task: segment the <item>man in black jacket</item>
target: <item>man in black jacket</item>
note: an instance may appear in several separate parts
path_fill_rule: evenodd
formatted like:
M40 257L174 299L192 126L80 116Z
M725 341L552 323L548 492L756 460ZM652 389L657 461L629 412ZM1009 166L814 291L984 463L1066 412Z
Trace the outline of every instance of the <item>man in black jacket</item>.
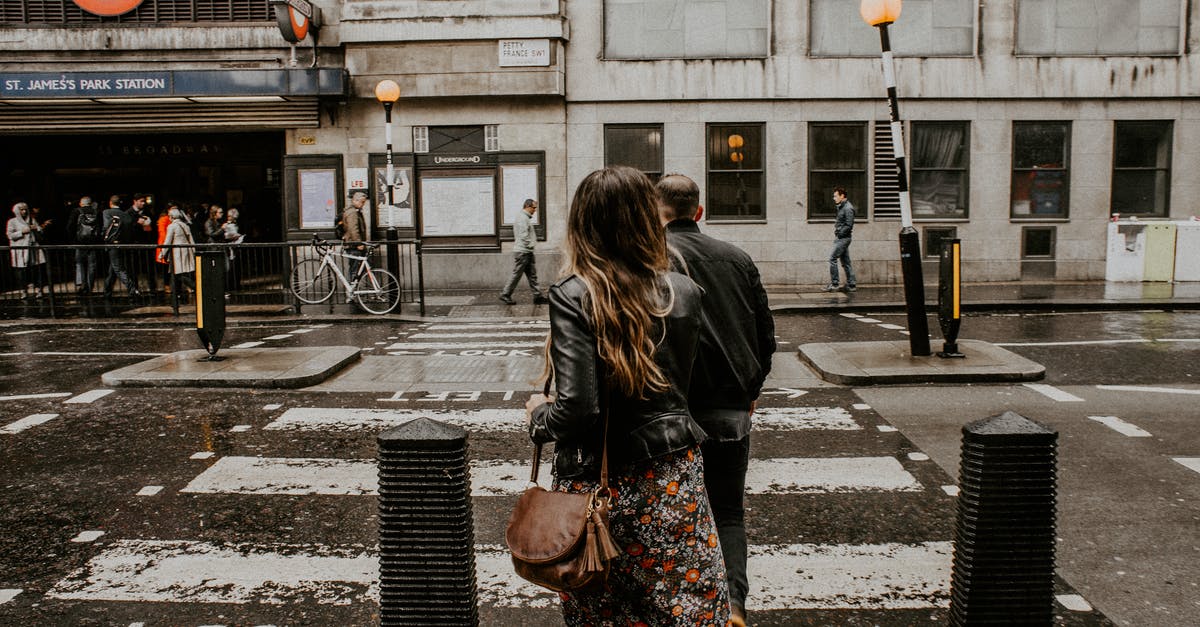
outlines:
M735 625L744 625L744 610L748 584L746 570L747 545L744 521L744 493L749 454L751 419L764 381L770 371L772 355L776 349L773 319L757 267L748 255L739 248L701 233L696 222L699 216L699 190L694 180L679 174L666 175L658 183L660 216L666 228L668 245L672 247L675 269L688 275L705 290L698 349L692 373L688 409L709 438L702 445L706 487L713 509L726 566Z
M102 213L102 240L107 244L126 244L131 243L133 235L133 216L120 208L120 196L114 195L110 197L109 208ZM111 297L113 287L118 278L124 284L130 296L135 297L141 295L126 270L124 260L126 256L121 254L121 250L111 247L107 249L109 264L109 270L104 285L104 294L106 298Z

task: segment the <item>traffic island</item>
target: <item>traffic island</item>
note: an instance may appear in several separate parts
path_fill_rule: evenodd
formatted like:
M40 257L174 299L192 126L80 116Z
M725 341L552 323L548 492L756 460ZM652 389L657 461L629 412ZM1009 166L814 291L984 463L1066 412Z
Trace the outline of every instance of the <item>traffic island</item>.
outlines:
M893 341L815 343L801 345L798 352L801 359L816 371L821 378L829 382L847 385L938 383L1021 382L1042 380L1045 374L1044 366L987 342L975 340L959 340L958 347L964 358L956 359L945 359L935 356L912 356L907 340Z
M318 347L225 349L220 352L221 361L208 361L209 352L205 350L182 351L160 356L102 374L102 382L108 386L141 387L190 387L213 388L227 387L256 388L301 388L322 382L360 358L360 348L348 346L322 346Z

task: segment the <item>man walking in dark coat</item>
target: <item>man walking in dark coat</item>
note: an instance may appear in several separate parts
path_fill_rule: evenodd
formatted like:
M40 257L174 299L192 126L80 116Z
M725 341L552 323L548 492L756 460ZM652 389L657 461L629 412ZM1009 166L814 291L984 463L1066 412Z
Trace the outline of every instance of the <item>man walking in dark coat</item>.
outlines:
M773 319L758 270L751 258L741 249L701 233L695 220L699 210L699 189L695 182L683 175L671 174L657 182L660 216L666 228L668 245L674 249L676 270L687 274L704 289L700 336L690 384L689 410L709 437L702 445L706 489L711 503L726 564L734 626L745 625L745 604L748 587L744 503L745 481L749 457L751 418L776 348Z
M105 244L127 244L132 242L134 221L132 214L125 211L120 207L120 197L114 194L110 199L108 208L102 213L102 238ZM114 283L119 279L125 286L130 296L135 297L141 295L126 270L124 260L126 256L117 248L109 247L107 251L109 263L109 270L104 285L104 296L107 298L111 296Z
M835 242L829 258L830 282L822 291L831 292L839 290L839 283L838 264L839 260L846 274L845 291L850 292L856 291L856 279L852 266L849 250L852 239L852 235L855 217L855 208L847 198L845 189L841 187L836 187L833 193L833 199L836 205Z

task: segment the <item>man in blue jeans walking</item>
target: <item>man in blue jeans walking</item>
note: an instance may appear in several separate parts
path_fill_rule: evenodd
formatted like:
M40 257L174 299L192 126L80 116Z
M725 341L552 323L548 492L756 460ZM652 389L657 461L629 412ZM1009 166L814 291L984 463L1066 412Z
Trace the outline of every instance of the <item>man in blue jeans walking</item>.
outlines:
M851 242L855 216L855 207L848 201L844 187L835 187L833 194L833 199L837 207L835 227L835 243L829 258L830 282L822 291L828 292L839 291L839 285L838 262L840 262L846 274L845 291L850 292L856 291L856 278L853 271L849 249Z
M515 304L512 295L522 276L526 276L533 293L534 304L544 304L550 302L539 288L534 253L536 238L532 217L538 208L537 200L526 199L523 204L523 210L519 212L513 223L514 247L514 266L512 275L500 294L499 299L506 304L511 305Z

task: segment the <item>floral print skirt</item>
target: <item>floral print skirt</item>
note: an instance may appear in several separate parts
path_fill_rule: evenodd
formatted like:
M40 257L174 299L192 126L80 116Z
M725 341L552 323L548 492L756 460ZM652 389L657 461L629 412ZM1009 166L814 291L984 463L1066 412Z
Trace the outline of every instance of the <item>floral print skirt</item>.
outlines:
M725 569L715 524L705 490L700 449L696 447L629 466L624 473L609 477L614 499L609 519L610 532L622 553L614 560L606 588L582 592L560 593L565 623L570 626L588 627L615 626L728 626L729 602ZM575 480L555 481L555 489L566 492L593 491L599 482Z

